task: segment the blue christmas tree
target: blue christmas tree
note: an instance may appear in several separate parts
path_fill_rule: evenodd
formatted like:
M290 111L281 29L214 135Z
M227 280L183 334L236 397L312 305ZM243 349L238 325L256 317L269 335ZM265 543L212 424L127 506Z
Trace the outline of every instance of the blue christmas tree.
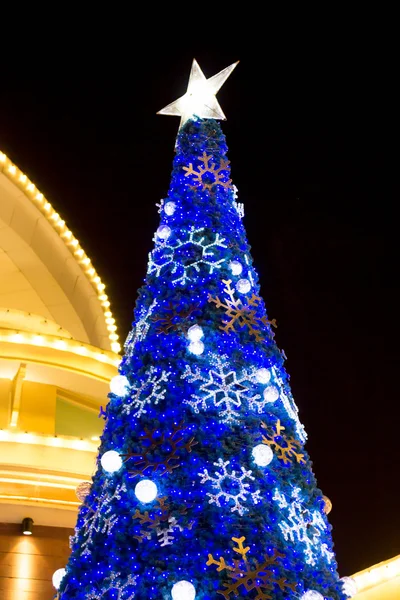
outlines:
M59 587L59 600L213 600L217 598L252 600L343 600L351 594L338 576L325 497L318 488L305 446L306 436L291 392L282 354L274 339L275 321L268 318L243 225L243 209L230 176L226 140L217 119L225 118L215 95L236 64L207 80L194 60L187 94L160 112L181 116L169 192L159 205L160 222L148 260L147 276L136 301L133 326L125 344L125 351L103 415L105 423L93 481L82 497L70 558Z

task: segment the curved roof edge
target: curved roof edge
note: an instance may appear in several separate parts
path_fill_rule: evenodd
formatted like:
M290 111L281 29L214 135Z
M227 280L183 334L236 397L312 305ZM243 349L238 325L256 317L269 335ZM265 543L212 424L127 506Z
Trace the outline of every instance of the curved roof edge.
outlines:
M61 239L66 247L79 265L90 283L95 290L103 311L112 351L116 353L120 353L121 347L118 341L119 337L117 331L117 327L111 311L111 306L107 295L104 293L105 285L101 280L94 267L91 260L87 255L80 244L59 214L54 209L50 203L35 185L8 157L7 155L0 151L0 171L15 185L19 188L32 203L42 213Z

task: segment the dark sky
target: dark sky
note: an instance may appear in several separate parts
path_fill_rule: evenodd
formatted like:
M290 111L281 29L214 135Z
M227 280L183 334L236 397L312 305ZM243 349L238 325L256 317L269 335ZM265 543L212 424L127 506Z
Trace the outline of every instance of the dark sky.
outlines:
M341 577L400 554L399 466L398 323L399 290L396 207L399 197L398 110L394 95L397 67L389 61L393 49L371 37L366 45L328 45L290 43L290 36L260 52L213 50L206 44L178 48L173 39L152 55L127 45L94 43L59 56L49 49L41 56L26 52L22 71L4 60L0 88L0 148L32 179L66 221L94 263L107 288L123 342L128 333L138 289L142 283L159 218L155 204L167 194L179 117L156 116L156 112L185 92L192 60L196 57L207 78L239 59L239 64L217 96L228 120L221 124L227 139L232 179L245 206L245 224L269 317L277 319L276 343L285 351L294 396L309 437L307 446L320 489L334 502L330 518Z

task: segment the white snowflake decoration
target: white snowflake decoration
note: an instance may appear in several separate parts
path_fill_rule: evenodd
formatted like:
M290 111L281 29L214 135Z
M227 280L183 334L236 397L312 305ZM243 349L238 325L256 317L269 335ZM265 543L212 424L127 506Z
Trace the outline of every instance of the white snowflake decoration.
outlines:
M147 309L143 308L140 313L139 317L127 338L124 345L125 355L131 357L134 349L137 342L142 341L146 338L150 325L149 318L157 305L157 301L153 300L152 304Z
M295 403L293 398L290 393L288 394L284 391L283 382L279 375L278 370L273 366L271 370L273 375L280 388L280 398L286 411L288 415L295 423L296 432L300 440L304 443L307 439L307 435L303 426L299 419L298 412L298 408Z
M85 598L88 600L101 600L109 591L118 592L117 596L112 596L117 600L133 600L135 594L133 591L129 592L129 588L136 585L137 576L129 574L125 583L123 583L117 579L121 576L121 573L112 573L104 582L104 587L99 591L93 591Z
M321 536L327 529L326 523L321 513L317 510L308 510L302 503L301 492L300 488L293 488L290 502L287 501L284 495L275 488L273 499L277 502L279 507L285 511L287 518L278 524L286 541L296 542L297 541L304 545L304 552L307 564L315 565L321 556L325 558L329 564L333 560L334 554L330 552L326 543L321 543Z
M122 408L122 412L128 414L132 411L132 416L138 418L147 412L146 405L157 405L159 401L165 397L166 389L162 384L168 381L170 373L162 370L161 375L157 375L155 366L151 366L145 373L146 379L141 382L135 382L130 389L130 394L128 398L124 399L124 404Z
M243 505L248 499L249 495L255 505L260 499L260 491L250 492L249 488L250 484L244 481L247 479L252 480L256 479L252 475L252 471L241 467L241 474L237 474L234 470L229 473L226 467L231 463L220 458L213 464L223 472L215 472L215 476L210 476L206 468L203 473L198 473L201 478L201 484L210 481L212 486L218 493L207 493L210 499L208 503L212 504L214 503L221 508L220 499L224 500L230 504L233 502L231 513L237 511L241 516L250 509Z
M237 212L240 218L243 219L244 215L244 205L243 203L239 203L237 202L238 194L238 188L234 185L232 186L234 194L233 193L234 197L233 205Z
M182 377L191 383L197 381L204 382L198 387L202 395L192 394L192 400L184 400L184 404L189 404L195 412L199 414L200 408L207 411L208 403L220 410L219 415L221 422L230 423L237 423L241 419L239 410L243 403L247 404L250 410L256 410L259 414L268 403L252 390L252 383L257 385L256 374L256 369L252 367L250 371L243 369L239 375L231 368L226 355L211 354L209 362L215 367L209 370L206 376L202 374L201 370L196 364L193 370L188 364Z
M223 258L216 260L212 249L216 247L226 248L228 247L224 244L225 240L217 233L213 242L206 244L204 236L199 236L204 230L204 228L197 229L192 226L189 230L189 234L187 238L183 240L177 239L174 244L167 241L160 242L158 238L153 239L156 245L155 249L149 254L148 270L147 271L148 275L154 272L158 278L165 266L172 265L171 274L179 273L179 277L171 281L174 284L183 284L193 279L189 274L190 268L200 273L200 267L203 265L208 267L208 273L211 274L217 269L221 268L221 264L227 259ZM195 260L186 264L182 264L177 256L177 250L185 246L196 246L199 252L199 257Z
M112 509L112 503L114 499L121 500L121 492L127 492L125 484L117 485L112 495L109 488L112 486L112 480L108 478L98 498L96 509L85 505L82 509L86 511L83 520L82 528L77 527L75 529L75 536L70 538L70 547L78 540L78 535L81 529L84 530L85 539L81 544L81 548L83 549L82 556L92 554L89 548L93 542L93 538L96 533L101 533L109 535L118 519L117 515L113 514Z
M165 525L156 527L156 532L160 546L164 546L173 544L174 540L174 536L173 534L175 529L179 531L183 531L183 528L180 526L175 517L168 517L168 524L166 528Z

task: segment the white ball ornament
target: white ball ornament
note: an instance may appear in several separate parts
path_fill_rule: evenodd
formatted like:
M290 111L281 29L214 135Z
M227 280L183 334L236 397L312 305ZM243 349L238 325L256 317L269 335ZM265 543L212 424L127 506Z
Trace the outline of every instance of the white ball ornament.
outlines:
M189 340L194 341L199 341L204 335L203 330L199 325L195 324L188 329L187 333Z
M312 590L308 590L301 596L300 600L324 600L324 598L318 591Z
M251 284L249 280L247 279L241 279L237 282L236 287L237 291L240 293L244 293L244 294L249 292L251 288Z
M52 583L55 589L58 590L60 586L62 580L66 573L66 569L65 568L61 568L57 570L53 573L52 579Z
M164 213L165 211L166 215L171 216L174 214L176 208L176 204L174 202L170 201L168 201L164 206Z
M276 386L270 385L265 388L263 394L265 400L272 403L276 401L279 397L279 391Z
M343 591L347 596L351 598L357 594L357 585L355 579L351 577L343 577L339 580L342 582L343 586Z
M198 340L190 343L188 348L190 352L196 355L201 355L204 351L204 344L202 341Z
M235 260L233 262L232 260L229 264L230 269L233 275L239 275L241 274L243 269L242 265L239 261Z
M173 600L195 600L196 594L196 590L193 584L185 580L181 580L173 585L171 589L171 595Z
M118 396L123 397L127 395L129 391L130 386L129 381L126 376L121 375L117 375L111 379L110 384L110 389L112 393Z
M266 368L261 368L256 371L256 380L260 383L266 384L270 381L271 375L270 371Z
M121 468L123 462L121 456L116 451L112 450L104 453L100 460L102 466L104 470L109 473L113 473L117 471Z
M153 481L149 480L142 480L137 483L134 490L136 496L139 501L144 503L148 503L154 500L157 496L158 490L156 485Z
M165 225L161 225L157 230L157 237L163 240L164 240L168 239L171 234L171 230L169 226Z
M255 463L260 466L267 466L272 460L274 455L272 450L269 445L263 444L259 444L253 448L252 453L253 458Z

